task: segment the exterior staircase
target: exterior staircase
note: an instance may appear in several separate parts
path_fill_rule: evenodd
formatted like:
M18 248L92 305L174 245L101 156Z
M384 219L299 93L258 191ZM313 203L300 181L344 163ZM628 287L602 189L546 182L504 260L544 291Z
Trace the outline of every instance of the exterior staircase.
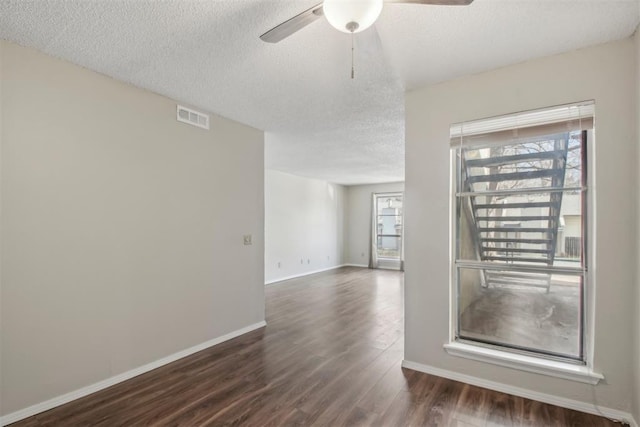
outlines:
M471 231L479 260L492 262L498 265L553 265L555 258L565 177L569 139L569 134L559 134L548 137L544 143L524 143L485 149L462 149L463 192L470 194L468 205L471 221ZM497 269L483 269L484 286L505 287L542 287L548 292L550 287L550 275L545 273L505 271Z

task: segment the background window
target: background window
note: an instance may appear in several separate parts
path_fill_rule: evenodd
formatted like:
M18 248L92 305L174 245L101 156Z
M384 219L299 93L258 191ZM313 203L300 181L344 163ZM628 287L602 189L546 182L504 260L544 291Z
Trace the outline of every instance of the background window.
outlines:
M401 256L402 246L402 227L403 211L402 194L388 194L375 194L375 201L377 231L375 237L376 243L377 256L380 260L386 258L399 260Z

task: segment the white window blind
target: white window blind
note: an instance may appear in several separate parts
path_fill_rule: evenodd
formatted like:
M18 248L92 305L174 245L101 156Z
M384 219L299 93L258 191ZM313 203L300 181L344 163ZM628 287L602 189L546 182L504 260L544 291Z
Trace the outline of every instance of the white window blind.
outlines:
M539 135L560 133L571 131L592 129L594 125L594 112L595 106L592 100L583 102L524 112L454 124L450 128L450 143L452 148L463 145L468 146L502 144L509 141L531 138Z

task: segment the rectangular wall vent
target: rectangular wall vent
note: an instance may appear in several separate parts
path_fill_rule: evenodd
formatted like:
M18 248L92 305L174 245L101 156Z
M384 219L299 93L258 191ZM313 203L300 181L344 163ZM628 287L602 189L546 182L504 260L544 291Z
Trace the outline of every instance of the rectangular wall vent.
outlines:
M210 128L209 121L209 115L187 108L177 104L177 119L178 121L193 125L198 127L203 128L208 130Z

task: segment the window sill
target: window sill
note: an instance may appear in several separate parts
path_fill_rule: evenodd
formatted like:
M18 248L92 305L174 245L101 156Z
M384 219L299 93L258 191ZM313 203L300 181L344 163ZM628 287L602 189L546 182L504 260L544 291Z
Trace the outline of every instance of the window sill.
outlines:
M605 377L602 374L595 372L589 367L556 361L537 358L535 357L517 354L455 342L444 345L445 351L451 355L529 372L556 377L579 382L595 385Z

